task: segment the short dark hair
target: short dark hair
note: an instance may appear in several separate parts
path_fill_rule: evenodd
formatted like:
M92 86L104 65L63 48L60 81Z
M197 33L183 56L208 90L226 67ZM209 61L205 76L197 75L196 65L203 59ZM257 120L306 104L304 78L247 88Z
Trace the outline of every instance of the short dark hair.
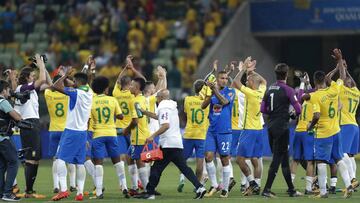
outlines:
M217 75L218 76L223 74L227 74L228 73L224 70L222 70L218 72Z
M143 91L145 87L145 83L146 83L144 79L142 78L135 78L132 80L138 83L140 87L140 91Z
M75 80L81 83L81 85L86 85L88 82L88 78L87 74L79 72L80 73L76 73L74 76Z
M93 81L91 85L93 91L97 94L103 94L105 90L109 87L109 79L103 76L97 76Z
M123 87L129 85L131 82L131 77L127 76L123 76L122 78L121 76L120 83L121 87Z
M153 81L146 81L145 84L144 91L147 91L150 86L151 85L155 85Z
M283 63L280 63L276 65L275 68L276 79L279 80L285 80L287 76L289 70L289 66L287 64Z
M10 86L8 82L4 80L0 80L0 92L1 92L6 89L10 87L8 86Z
M321 84L325 82L326 75L325 72L321 71L316 71L313 76L314 83L317 84Z
M201 90L203 87L205 83L203 80L199 79L195 81L193 85L194 90L197 95Z
M28 83L27 80L27 79L34 70L33 68L28 67L24 67L20 72L18 81L20 85L23 85Z

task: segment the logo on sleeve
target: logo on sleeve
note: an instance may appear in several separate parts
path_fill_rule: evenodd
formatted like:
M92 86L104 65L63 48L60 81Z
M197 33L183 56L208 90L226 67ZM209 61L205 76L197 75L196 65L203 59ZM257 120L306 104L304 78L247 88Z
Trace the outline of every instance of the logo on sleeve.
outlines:
M168 112L164 113L166 114L162 114L161 119L164 120L168 120Z
M220 115L222 110L222 105L216 104L214 104L213 109L214 115Z

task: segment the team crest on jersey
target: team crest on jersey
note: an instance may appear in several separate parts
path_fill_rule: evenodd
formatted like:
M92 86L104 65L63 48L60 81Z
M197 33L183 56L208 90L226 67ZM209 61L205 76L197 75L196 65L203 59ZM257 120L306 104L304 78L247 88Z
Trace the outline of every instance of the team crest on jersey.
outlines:
M222 110L222 105L216 104L214 104L213 109L214 115L220 115L220 114Z

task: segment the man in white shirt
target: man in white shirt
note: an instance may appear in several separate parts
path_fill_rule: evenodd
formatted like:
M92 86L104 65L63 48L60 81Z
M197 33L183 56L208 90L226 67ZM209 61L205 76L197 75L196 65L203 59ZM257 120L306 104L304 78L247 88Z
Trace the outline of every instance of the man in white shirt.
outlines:
M206 194L206 190L198 180L191 168L187 166L186 162L183 156L183 150L182 137L180 131L179 125L179 120L177 106L176 102L169 99L169 92L166 88L157 93L157 101L159 104L156 114L147 111L143 111L144 114L148 116L158 120L161 127L155 132L147 139L147 143L152 143L155 137L160 136L159 143L163 152L163 160L155 161L151 169L149 181L146 187L147 193L140 197L142 198L149 199L155 199L155 190L160 180L161 175L163 171L170 162L173 162L191 183L195 186L196 190L196 195L194 199L200 199Z
M62 136L58 151L57 168L60 184L60 192L52 198L53 201L57 201L61 199L69 197L69 193L67 189L66 175L67 171L65 163L77 164L77 184L78 188L75 200L79 201L83 201L83 192L86 174L84 164L86 157L86 144L87 138L88 120L91 110L93 93L89 89L87 85L88 81L88 76L84 73L77 73L74 75L75 81L75 88L64 87L64 81L69 75L69 70L67 73L54 83L53 88L58 91L69 96L69 103L68 112L65 129Z

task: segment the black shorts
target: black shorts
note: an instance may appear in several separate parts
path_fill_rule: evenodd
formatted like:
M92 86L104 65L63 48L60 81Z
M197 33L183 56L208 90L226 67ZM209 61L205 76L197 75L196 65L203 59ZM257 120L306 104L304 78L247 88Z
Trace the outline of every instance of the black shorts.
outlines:
M29 147L30 149L25 152L24 155L25 160L33 160L37 161L41 159L41 147L40 130L40 126L39 119L25 119L33 124L33 128L31 129L20 129L20 134L22 146L23 149Z
M272 153L280 153L287 152L289 147L289 129L287 128L283 128L274 126L274 127L268 129L269 138L269 142Z

